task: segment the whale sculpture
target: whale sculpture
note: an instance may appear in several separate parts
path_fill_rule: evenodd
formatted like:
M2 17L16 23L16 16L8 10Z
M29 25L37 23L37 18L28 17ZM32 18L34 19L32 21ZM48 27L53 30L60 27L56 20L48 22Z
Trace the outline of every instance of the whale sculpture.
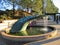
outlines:
M34 15L36 16L29 15L31 16L27 16L20 19L12 25L11 30L10 28L10 33L15 33L26 30L27 27L31 20L32 22L32 20L37 18L41 16L39 15Z

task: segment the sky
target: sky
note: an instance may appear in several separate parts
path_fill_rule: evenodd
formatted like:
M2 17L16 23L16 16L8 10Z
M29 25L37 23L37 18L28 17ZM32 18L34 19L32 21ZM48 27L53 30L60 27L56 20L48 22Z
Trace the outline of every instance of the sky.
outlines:
M0 0L0 10L5 10L5 7L7 9L11 9L12 8L12 4L11 6L7 1L8 0L3 1L5 0Z
M52 0L55 6L59 8L59 13L60 11L60 0Z
M8 9L12 9L14 7L8 3L11 3L6 1L9 1L7 0L0 0L0 10L5 10L5 8ZM59 8L59 13L60 11L60 0L52 0L55 6ZM16 10L18 8L16 5Z
M11 9L14 7L10 4L8 3L12 3L7 1L9 0L0 0L0 10ZM16 5L16 10L18 8Z

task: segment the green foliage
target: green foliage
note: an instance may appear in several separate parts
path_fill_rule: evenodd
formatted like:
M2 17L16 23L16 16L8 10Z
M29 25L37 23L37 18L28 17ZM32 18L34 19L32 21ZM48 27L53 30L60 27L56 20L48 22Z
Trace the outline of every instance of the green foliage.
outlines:
M46 11L48 13L57 13L58 12L58 8L56 7L55 6L51 0L47 0L47 4Z
M30 0L21 0L19 3L22 7L27 8L33 7L32 6L32 1Z
M43 0L32 0L34 1L28 0L20 0L17 4L23 7L24 8L30 8L34 11L38 13L40 16L43 12L43 10L45 10L45 12L50 13L57 13L58 12L58 8L56 7L55 6L51 0L47 0L47 4L46 8L47 9L43 9Z
M42 0L34 0L33 3L34 1L33 5L32 10L36 11L37 13L41 15L42 13L42 9L43 5L42 4Z
M21 5L19 6L23 6L22 7L27 9L28 10L30 8L34 11L38 13L38 14L42 14L42 1L40 0L32 0L34 1L28 0L20 0L19 4Z
M0 16L1 18L0 19L5 20L11 19L11 17L6 15L7 14L4 14Z
M11 9L9 12L8 8L5 12L8 12L6 14L2 14L0 17L0 19L5 19L3 18L7 19L5 18L10 19L12 19L15 14L15 12L14 8L15 4L22 6L22 7L27 9L27 12L29 8L33 9L31 10L33 14L33 12L40 14L38 15L42 15L43 13L43 9L44 11L43 6L43 0L32 0L34 1L28 0L8 0L12 2L13 8L13 12ZM48 13L58 13L58 9L53 3L51 0L47 0L47 5L45 9L45 12ZM23 13L23 12L22 11L22 13Z

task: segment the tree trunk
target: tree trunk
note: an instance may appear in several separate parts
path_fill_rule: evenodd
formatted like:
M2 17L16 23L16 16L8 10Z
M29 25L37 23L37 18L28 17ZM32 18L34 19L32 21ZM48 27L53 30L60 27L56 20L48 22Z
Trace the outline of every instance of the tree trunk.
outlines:
M13 1L13 13L12 17L14 17L15 11L15 6Z

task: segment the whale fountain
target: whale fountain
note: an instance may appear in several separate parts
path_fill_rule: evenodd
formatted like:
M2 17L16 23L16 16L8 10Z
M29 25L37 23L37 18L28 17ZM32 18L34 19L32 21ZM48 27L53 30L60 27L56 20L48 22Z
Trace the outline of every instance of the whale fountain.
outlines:
M43 40L43 39L46 39L50 37L52 37L55 36L57 34L57 30L54 27L51 26L48 26L46 27L48 31L46 33L43 32L42 34L40 34L41 32L39 32L41 30L42 31L44 29L44 26L33 26L33 27L31 27L32 29L30 29L30 27L27 26L35 19L40 17L40 15L35 15L35 16L33 16L31 15L31 16L26 16L26 17L24 17L15 22L12 26L11 28L5 29L9 31L6 31L4 30L0 32L4 40L4 42L6 42L6 44L8 44L8 45L16 45L16 44L21 44L21 45L27 42L31 42L31 41ZM35 32L33 35L31 33L33 33L33 32L30 32L30 30L33 31L37 30L37 33ZM28 32L30 32L28 35ZM15 34L17 34L16 36ZM19 34L21 34L20 36ZM30 33L31 35L29 35ZM28 27L28 28L27 28ZM37 29L36 29L37 28ZM38 29L38 30L37 30ZM39 30L39 31L38 31ZM35 33L36 33L36 34ZM37 34L38 33L38 34ZM54 34L54 35L53 35Z

